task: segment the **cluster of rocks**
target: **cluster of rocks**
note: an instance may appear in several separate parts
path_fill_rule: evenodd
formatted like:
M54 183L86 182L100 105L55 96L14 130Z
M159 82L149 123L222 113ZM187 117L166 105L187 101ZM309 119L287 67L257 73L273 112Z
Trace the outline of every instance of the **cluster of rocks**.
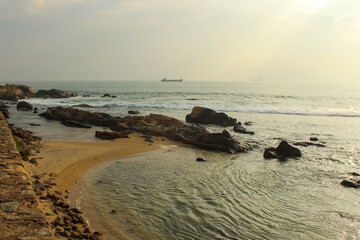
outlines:
M279 147L273 148L275 147L266 148L264 152L263 157L266 159L274 159L276 158L280 160L285 160L288 158L292 158L301 157L302 155L301 151L299 149L292 146L286 141L284 140L282 140L278 146Z
M94 113L70 107L50 107L43 113L39 115L48 119L53 119L61 121L70 120L83 124L87 124L99 126L105 126L109 128L113 131L120 132L125 130L129 130L149 135L165 137L171 140L177 141L207 149L231 153L242 152L247 152L251 147L245 142L236 140L225 130L221 133L209 133L203 126L190 126L174 118L157 114L150 114L146 116L128 116L123 118L115 117L105 113Z
M117 98L117 96L113 95L108 94L110 93L106 93L101 97L104 98Z
M39 90L39 91L35 93L34 89L30 87L25 85L11 84L7 84L4 86L0 86L0 99L3 100L12 100L16 101L20 99L23 99L31 97L46 98L66 98L73 97L77 96L77 94L64 91L58 89L44 90Z

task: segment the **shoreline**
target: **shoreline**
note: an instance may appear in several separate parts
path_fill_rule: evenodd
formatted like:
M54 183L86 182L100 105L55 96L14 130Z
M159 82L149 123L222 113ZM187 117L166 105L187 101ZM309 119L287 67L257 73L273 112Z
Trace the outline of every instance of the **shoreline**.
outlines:
M40 176L45 180L47 177L53 181L52 191L60 193L63 197L65 202L72 205L71 207L75 207L77 199L73 199L74 196L80 197L79 194L70 193L70 191L76 191L76 183L83 177L86 172L100 164L112 161L118 159L138 154L153 151L160 149L162 145L178 145L180 144L160 137L152 137L152 142L148 142L138 134L132 134L127 138L123 138L110 141L90 142L58 141L45 141L41 142L42 147L39 153L35 156L37 159L37 164L32 164L28 162L24 162L24 169L31 175L36 176ZM44 213L50 213L54 211L53 205L43 200L41 207ZM58 214L46 214L48 222L53 222L56 218ZM102 229L93 229L90 225L91 231L102 231ZM91 213L90 216L86 216L91 223L92 220ZM72 197L68 198L70 194ZM125 237L120 239L126 239Z

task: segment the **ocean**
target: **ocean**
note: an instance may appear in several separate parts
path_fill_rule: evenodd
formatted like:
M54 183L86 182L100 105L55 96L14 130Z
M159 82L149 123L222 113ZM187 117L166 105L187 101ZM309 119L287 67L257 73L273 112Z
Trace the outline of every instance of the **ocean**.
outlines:
M131 239L360 239L360 190L346 188L340 185L341 180L354 178L352 172L360 173L360 104L359 86L332 85L328 84L247 82L196 82L186 81L181 83L141 82L89 82L50 82L26 83L36 90L55 88L79 93L79 97L64 99L27 99L42 112L51 106L72 106L80 104L88 104L95 107L84 110L103 112L120 117L126 116L129 109L139 111L141 115L156 113L167 115L183 121L194 106L202 106L224 112L242 122L251 121L253 125L245 127L256 135L245 135L233 132L231 128L226 128L236 139L247 141L253 149L248 153L228 154L176 146L164 146L159 150L112 161L90 169L76 186L81 194L77 202L92 226L104 232L106 239L117 239L124 237ZM47 140L99 141L94 138L94 129L89 130L68 128L55 121L46 120L32 113L17 112L12 105L10 122L31 131ZM291 143L309 141L309 137L315 137L327 147L322 148L314 146L299 147L304 155L300 158L283 161L262 159L264 148L278 145L281 139L285 139ZM211 132L220 132L225 128L211 125L206 127ZM207 162L195 162L198 156L208 158ZM116 98L101 98L106 93L116 96ZM42 127L33 127L28 123L39 123Z

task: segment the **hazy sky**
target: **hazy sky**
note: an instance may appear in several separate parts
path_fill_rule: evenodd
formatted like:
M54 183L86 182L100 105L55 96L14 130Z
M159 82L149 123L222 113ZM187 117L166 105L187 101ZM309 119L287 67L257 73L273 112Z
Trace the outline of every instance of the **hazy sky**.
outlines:
M164 77L191 80L222 80L245 81L251 78L261 78L265 81L307 81L360 82L360 0L177 0L6 0L0 0L0 82L42 80L159 80Z

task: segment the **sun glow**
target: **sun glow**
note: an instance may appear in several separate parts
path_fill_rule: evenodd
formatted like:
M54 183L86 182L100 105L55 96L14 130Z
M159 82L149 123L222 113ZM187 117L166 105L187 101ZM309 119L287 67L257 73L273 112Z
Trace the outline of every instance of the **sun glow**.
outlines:
M320 6L326 3L326 0L298 0L303 3L310 4L317 6Z

